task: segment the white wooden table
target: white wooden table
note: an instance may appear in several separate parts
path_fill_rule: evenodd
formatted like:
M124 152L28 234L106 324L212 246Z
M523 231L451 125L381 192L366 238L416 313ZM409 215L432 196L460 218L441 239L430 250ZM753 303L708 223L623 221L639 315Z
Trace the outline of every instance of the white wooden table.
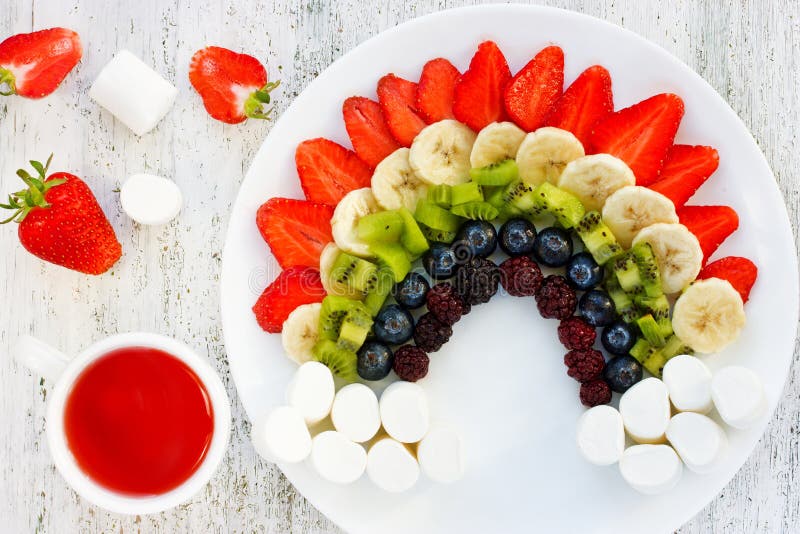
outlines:
M124 257L108 275L92 278L47 265L27 254L17 242L15 227L0 227L0 491L0 532L91 532L332 532L337 528L305 501L274 467L260 461L247 440L249 426L228 371L218 311L220 262L228 214L250 161L271 125L257 121L229 127L210 119L189 84L186 71L192 52L211 43L254 54L265 62L271 77L283 80L276 99L279 112L327 65L362 41L401 22L437 10L474 2L439 0L340 1L336 0L0 0L0 37L60 25L78 30L84 43L84 59L55 95L38 102L9 97L0 101L0 192L11 192L18 184L14 169L55 152L54 169L73 171L86 179L97 195L123 243ZM74 353L103 335L132 330L156 331L183 340L209 357L225 381L233 403L234 430L227 457L211 483L188 504L156 516L125 517L107 513L83 502L59 477L49 459L44 432L45 401L51 385L28 373L7 356L9 346L22 334L31 333ZM785 0L743 0L723 9L717 1L660 0L630 1L555 0L544 3L584 12L617 23L654 41L694 68L720 92L751 130L773 168L797 228L800 154L800 2ZM797 442L800 429L800 377L794 365L780 405L758 448L731 484L681 532L800 532L800 461ZM139 139L88 99L87 88L106 61L121 47L142 57L181 89L175 108L153 133ZM137 227L121 213L116 189L127 175L144 170L174 178L185 194L186 205L178 220L162 228Z

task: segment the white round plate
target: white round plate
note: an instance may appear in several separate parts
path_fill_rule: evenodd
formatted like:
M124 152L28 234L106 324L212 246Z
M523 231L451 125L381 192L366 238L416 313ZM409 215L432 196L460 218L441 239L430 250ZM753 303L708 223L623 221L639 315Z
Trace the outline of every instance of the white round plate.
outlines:
M438 56L447 57L463 71L481 40L496 40L516 73L538 50L554 42L565 50L567 84L591 64L603 64L612 73L617 110L657 93L674 92L683 98L687 109L676 142L713 145L720 151L720 169L692 200L694 204L729 204L741 215L740 228L715 255L739 254L752 258L759 266L759 278L746 307L748 323L740 339L725 352L705 359L712 369L735 362L750 367L763 379L771 410L749 431L728 430L731 449L721 469L705 477L686 472L678 487L664 495L646 498L625 485L616 467L599 468L588 464L579 455L574 444L575 424L582 411L577 384L566 375L554 321L541 319L532 300L502 296L476 309L455 326L452 340L431 358L430 373L421 383L429 393L433 416L460 426L466 443L467 476L451 486L422 481L410 492L396 496L380 491L365 478L343 488L324 482L304 464L281 466L287 477L314 506L349 533L609 532L671 532L695 515L718 493L744 463L758 441L781 394L793 353L798 307L798 276L794 245L785 206L768 165L748 131L722 98L694 72L659 47L617 26L577 13L533 6L495 5L444 11L397 26L358 46L327 69L299 96L277 122L252 163L233 210L224 253L221 294L222 317L231 370L241 398L251 420L284 401L284 389L296 365L284 357L279 336L262 332L250 311L260 292L280 271L254 225L258 205L274 196L303 198L294 166L294 150L301 140L322 136L350 146L340 113L343 100L352 95L374 96L376 81L389 71L415 81L425 61Z

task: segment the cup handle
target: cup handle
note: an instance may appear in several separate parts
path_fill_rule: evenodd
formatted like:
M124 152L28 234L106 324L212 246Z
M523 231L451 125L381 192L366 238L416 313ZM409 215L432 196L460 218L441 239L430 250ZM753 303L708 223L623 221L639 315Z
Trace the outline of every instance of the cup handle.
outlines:
M69 361L69 357L57 349L47 344L40 340L28 335L22 335L13 348L12 353L16 360L25 366L34 373L43 376L46 380L56 383L58 379L66 367Z

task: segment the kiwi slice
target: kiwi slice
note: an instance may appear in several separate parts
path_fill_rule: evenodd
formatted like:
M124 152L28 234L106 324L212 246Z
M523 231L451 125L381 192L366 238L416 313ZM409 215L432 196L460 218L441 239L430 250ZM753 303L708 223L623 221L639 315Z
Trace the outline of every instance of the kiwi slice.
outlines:
M669 318L670 305L666 296L662 294L657 297L650 297L644 294L634 296L634 301L644 312L652 315L658 321Z
M537 206L533 187L519 180L517 180L508 184L503 191L502 197L502 202L503 208L501 208L502 213L509 217L523 215L531 216L535 217L540 215L541 211Z
M626 253L613 261L613 271L622 290L631 295L637 295L643 292L643 287L638 266L633 253Z
M400 208L397 212L402 219L404 224L400 239L401 244L412 258L416 259L429 249L428 241L414 218L410 211L405 208Z
M506 160L488 165L480 168L474 168L470 170L470 176L474 182L484 186L504 186L518 179L519 173L518 167L514 159L506 159Z
M483 193L480 185L474 182L468 182L452 186L451 190L452 196L451 201L451 205L454 206L471 202L478 202L484 200Z
M315 360L327 366L336 375L348 382L353 382L358 379L357 368L357 356L355 352L347 350L341 347L334 341L327 339L321 339L316 343L312 349L312 355Z
M379 242L392 243L398 242L402 234L404 226L403 218L395 211L383 211L362 216L358 221L357 226L357 234L360 239L368 243L377 243Z
M333 295L327 295L323 300L320 313L318 338L334 341L338 340L342 323L347 313L352 309L364 305L359 301L355 301L344 297Z
M666 341L659 325L651 314L647 314L639 318L638 318L636 322L643 336L652 347L663 347Z
M616 257L623 252L622 247L617 243L616 239L611 231L602 220L600 213L596 211L590 211L583 216L575 228L582 240L586 249L590 252L595 260L599 265L603 265L612 258Z
M630 251L635 259L640 274L641 282L644 292L649 297L656 298L662 295L663 293L659 268L650 244L646 242L640 242L633 247Z
M339 347L349 351L356 352L363 344L373 324L372 317L367 308L363 304L349 310L345 315L342 322L337 343Z
M485 186L483 188L485 200L487 202L499 210L501 210L504 206L503 195L506 187L500 186Z
M456 232L461 225L461 219L446 209L423 199L419 201L414 214L414 219L430 228L437 230L442 230L448 232Z
M462 204L456 205L451 208L451 212L461 217L473 220L480 220L491 221L498 217L499 213L499 210L487 202L481 201L477 201L475 202L469 202Z
M586 213L583 205L578 198L564 190L558 188L548 182L544 182L536 187L534 191L535 205L540 211L548 213L554 216L557 222L566 229L576 227Z
M341 252L337 257L332 266L330 272L330 276L333 283L347 288L352 291L359 292L363 292L369 290L374 283L377 270L377 266L369 261Z
M451 186L444 184L439 184L429 188L427 194L427 200L432 203L444 208L450 208L452 204L452 191Z
M676 336L672 335L666 341L663 347L659 348L654 348L644 339L639 339L629 353L635 358L654 376L660 378L662 377L663 368L671 358L680 354L691 354L692 350Z
M378 243L371 245L370 250L375 256L382 268L388 269L392 276L394 281L398 282L405 278L411 268L411 262L404 248L400 244L386 243Z
M623 291L613 273L607 279L605 283L605 288L615 305L617 312L625 322L629 323L635 321L640 315L632 297Z
M364 305L372 317L375 317L382 308L394 285L394 277L388 268L381 267L378 271L377 282L373 288L367 293L363 301Z
M429 242L435 242L449 244L453 242L457 234L453 232L433 229L419 222L418 226L423 234Z
M649 343L645 338L639 338L630 350L629 354L642 364L651 353L655 350Z

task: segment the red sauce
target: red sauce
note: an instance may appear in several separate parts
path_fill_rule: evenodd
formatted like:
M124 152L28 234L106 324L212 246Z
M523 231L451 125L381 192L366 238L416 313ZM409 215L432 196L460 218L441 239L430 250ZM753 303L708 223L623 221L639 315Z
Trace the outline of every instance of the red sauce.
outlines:
M214 416L208 393L197 375L182 361L161 350L144 347L129 347L115 350L96 360L79 375L66 401L64 417L67 444L81 469L97 483L113 491L138 496L162 494L178 486L190 477L202 463L208 450L213 432Z

